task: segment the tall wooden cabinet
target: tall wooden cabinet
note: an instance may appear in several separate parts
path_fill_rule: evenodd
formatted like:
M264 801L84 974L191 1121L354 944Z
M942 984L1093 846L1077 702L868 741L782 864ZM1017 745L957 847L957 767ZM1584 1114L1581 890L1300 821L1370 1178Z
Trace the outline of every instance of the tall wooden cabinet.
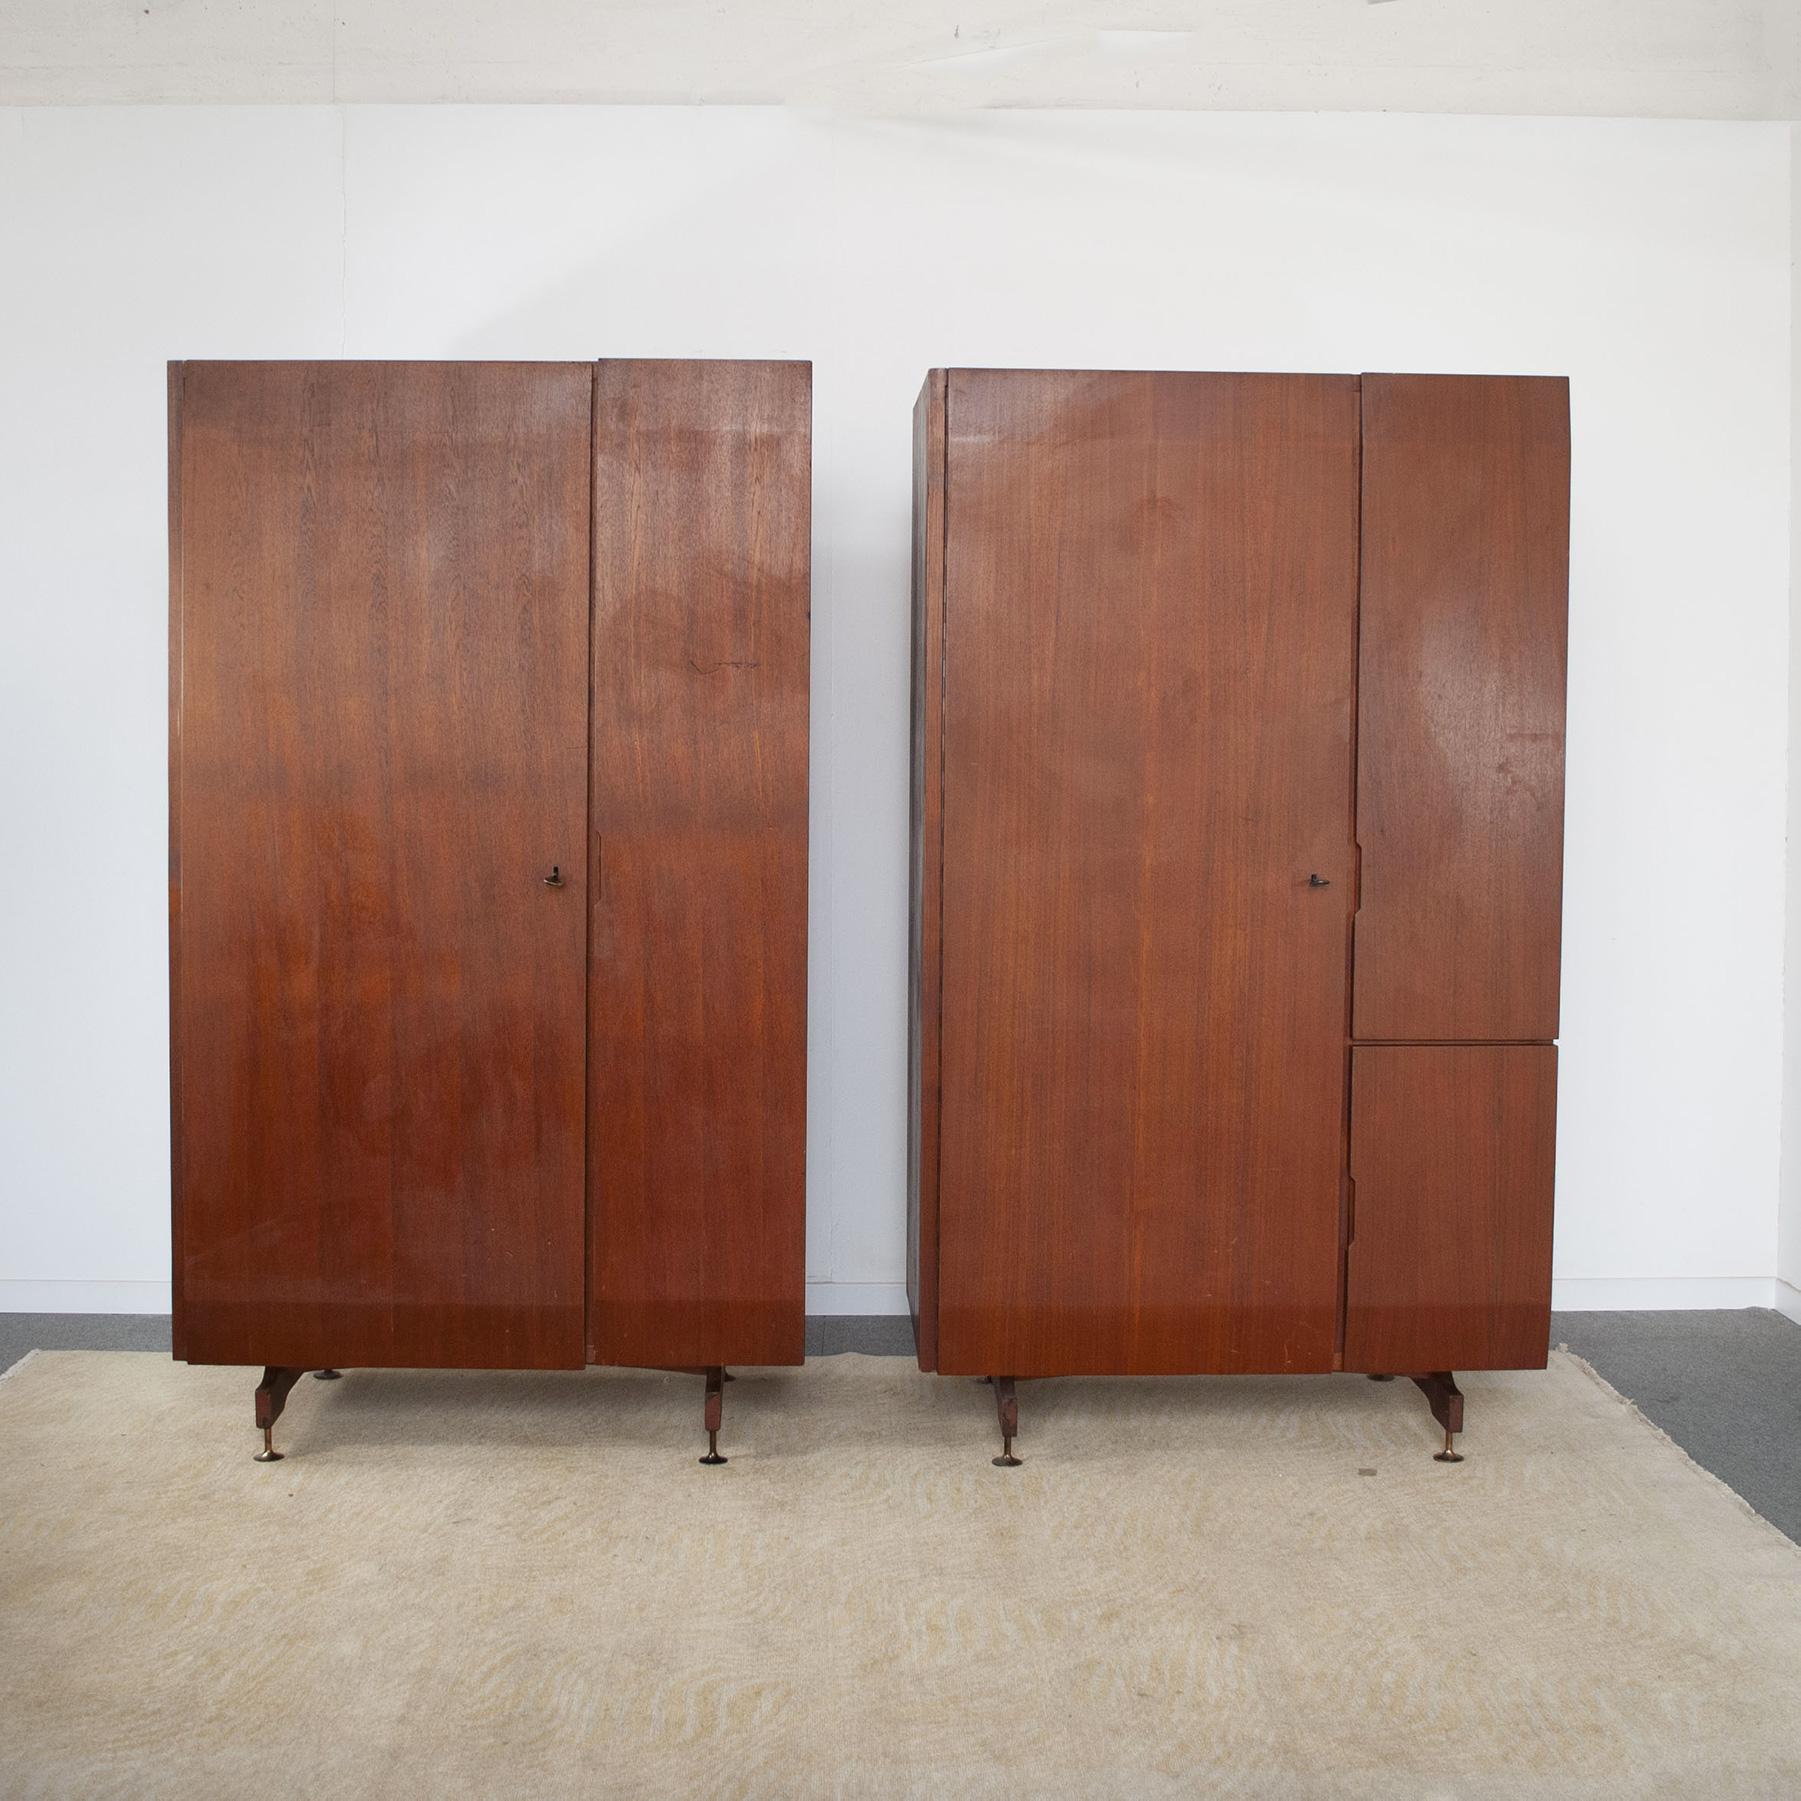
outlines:
M1416 1378L1451 1442L1462 1421L1454 1369L1543 1365L1548 1343L1559 927L1568 470L1567 383L1538 378L949 371L929 376L915 412L914 750L909 1290L923 1368L995 1378L1007 1462L1018 1413L1014 1378L1057 1374L1356 1371Z
M265 1438L299 1374L355 1366L571 1368L594 1362L683 1367L706 1373L706 1426L717 1434L725 1364L799 1362L803 1322L810 367L775 363L188 363L171 366L171 975L175 1355L191 1362L265 1365L256 1414Z

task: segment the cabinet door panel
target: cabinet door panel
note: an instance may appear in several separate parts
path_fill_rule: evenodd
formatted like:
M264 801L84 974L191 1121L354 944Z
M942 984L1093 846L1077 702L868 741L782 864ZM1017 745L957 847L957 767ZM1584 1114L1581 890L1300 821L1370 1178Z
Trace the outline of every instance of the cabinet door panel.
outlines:
M174 375L172 823L178 1352L199 1362L550 1367L582 1362L589 368L585 365L185 364Z
M604 362L596 370L592 804L589 1349L595 1362L680 1365L799 1362L804 1350L805 1090L810 528L810 366L796 363Z
M1558 1031L1569 461L1567 382L1546 378L1366 375L1363 379L1363 524L1359 670L1357 831L1363 872L1355 933L1354 1032L1362 1040L1550 1040Z
M1352 1052L1351 1166L1354 1188L1353 1234L1348 1261L1345 1368L1384 1374L1448 1369L1543 1367L1548 1354L1555 1142L1556 1049L1550 1045L1362 1046Z
M953 371L948 376L944 645L938 1367L952 1374L1328 1369L1335 1354L1340 1272L1357 505L1357 383L1331 377Z

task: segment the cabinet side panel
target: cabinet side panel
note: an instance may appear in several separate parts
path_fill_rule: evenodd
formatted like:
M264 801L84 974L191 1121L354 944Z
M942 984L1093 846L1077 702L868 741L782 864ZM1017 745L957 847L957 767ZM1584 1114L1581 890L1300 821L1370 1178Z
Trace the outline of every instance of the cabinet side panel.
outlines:
M937 1368L939 1053L941 958L942 745L945 371L929 373L914 410L911 763L911 860L909 974L908 1294L920 1367Z
M589 1352L595 1362L644 1365L799 1363L804 1349L811 370L805 363L628 362L602 362L595 378L589 1102Z
M572 1367L582 1355L584 873L589 375L585 365L188 362L182 372L178 616L178 922L175 966L182 1341L190 1359L237 1364Z
M182 1189L182 1134L180 916L180 775L182 582L181 427L182 364L172 361L167 369L168 441L168 883L170 1094L171 1253L172 1351L177 1359L185 1357L183 1286Z
M1353 1234L1348 1263L1345 1369L1382 1373L1418 1373L1435 1370L1543 1367L1549 1344L1557 1049L1549 1045L1359 1046L1353 1053L1352 1122Z
M1560 944L1569 481L1568 382L1554 378L1366 375L1363 379L1363 514L1359 676L1357 833L1362 853L1361 901L1355 927L1354 1030L1360 1040L1549 1040L1557 1035Z

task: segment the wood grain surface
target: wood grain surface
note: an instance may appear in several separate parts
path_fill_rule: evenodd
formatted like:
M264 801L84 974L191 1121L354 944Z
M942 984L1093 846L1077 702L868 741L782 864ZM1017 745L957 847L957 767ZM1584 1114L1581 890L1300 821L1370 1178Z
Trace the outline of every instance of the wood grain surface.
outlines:
M1382 1373L1544 1366L1549 1347L1557 1051L1550 1045L1359 1046L1353 1053L1351 1170L1354 1184L1354 1231L1348 1263L1345 1368Z
M172 949L178 1350L192 1360L277 1365L573 1366L582 1363L585 867L590 371L587 365L188 363L172 375L177 418L172 476Z
M1349 377L1044 373L951 370L947 390L939 1368L959 1373L1327 1370L1335 1358L1340 1283L1348 916L1352 890L1351 734L1358 515L1358 383Z
M589 1356L599 1363L684 1365L797 1363L803 1355L805 1175L811 368L806 363L602 362L596 372L594 427L594 580L589 1089Z
M1548 1040L1558 1035L1569 490L1568 382L1558 378L1365 375L1362 384L1364 458L1357 828L1362 854L1361 900L1355 927L1354 1031L1360 1040Z

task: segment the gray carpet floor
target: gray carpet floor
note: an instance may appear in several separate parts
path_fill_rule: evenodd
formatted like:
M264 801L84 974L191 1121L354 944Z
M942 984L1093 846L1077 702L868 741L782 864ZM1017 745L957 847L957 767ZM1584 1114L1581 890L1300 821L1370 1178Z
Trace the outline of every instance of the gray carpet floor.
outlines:
M1569 1345L1700 1464L1722 1480L1792 1539L1801 1542L1801 1326L1772 1309L1554 1314L1552 1341Z
M1790 1537L1801 1543L1801 1326L1770 1309L1751 1310L1555 1314L1552 1339L1583 1357L1702 1466L1717 1476ZM168 1350L170 1322L162 1316L0 1314L0 1370L34 1349ZM806 1331L809 1356L848 1352L911 1355L911 1331L905 1318L812 1318Z

